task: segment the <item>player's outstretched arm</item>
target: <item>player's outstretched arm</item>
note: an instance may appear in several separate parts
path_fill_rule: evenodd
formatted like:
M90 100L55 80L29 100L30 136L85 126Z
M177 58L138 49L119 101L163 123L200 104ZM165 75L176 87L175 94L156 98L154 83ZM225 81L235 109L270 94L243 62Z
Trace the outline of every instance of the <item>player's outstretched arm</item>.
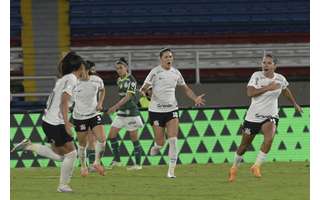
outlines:
M151 85L152 84L144 83L142 87L140 88L139 92L144 96L146 96L146 94L148 90L151 86Z
M107 114L111 114L121 107L123 105L130 100L133 95L133 93L127 92L126 96L124 97L115 104L115 105L108 109Z
M299 104L297 104L297 103L294 96L293 95L289 88L288 87L286 88L283 90L282 89L282 94L293 104L296 110L296 111L300 112L304 112L303 111Z
M202 94L198 96L193 92L191 88L189 88L186 84L181 86L183 89L185 93L190 99L194 101L195 105L198 106L205 105L205 99L203 98L205 95L206 94Z

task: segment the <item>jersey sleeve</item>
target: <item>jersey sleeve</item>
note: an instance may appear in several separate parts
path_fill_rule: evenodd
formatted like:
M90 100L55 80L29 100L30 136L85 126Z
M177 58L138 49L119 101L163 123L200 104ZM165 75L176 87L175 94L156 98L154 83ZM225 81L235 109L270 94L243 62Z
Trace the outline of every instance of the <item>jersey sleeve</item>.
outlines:
M63 92L65 92L71 96L73 96L73 92L77 84L77 79L75 77L71 77L71 76L67 78L65 82L64 87L62 91Z
M255 71L255 73L253 73L247 85L248 86L252 86L256 88L258 87L258 83L259 77L258 79L258 75Z
M100 90L104 89L104 84L103 80L99 77L97 76L98 81L99 85L98 83L98 89Z
M136 92L137 82L133 79L128 79L130 80L128 84L127 93L130 93L135 94Z
M147 84L152 85L153 82L155 78L156 73L155 75L155 70L154 69L150 71L145 80L143 85Z
M177 85L181 86L186 84L182 75L179 70L177 70L178 74L178 76Z

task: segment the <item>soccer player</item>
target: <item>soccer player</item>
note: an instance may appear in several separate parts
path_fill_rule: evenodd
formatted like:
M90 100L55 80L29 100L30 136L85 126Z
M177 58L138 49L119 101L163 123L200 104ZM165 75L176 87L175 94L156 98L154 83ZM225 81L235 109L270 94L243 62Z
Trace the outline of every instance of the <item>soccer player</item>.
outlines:
M74 101L75 103L72 115L73 120L77 134L79 144L78 153L80 161L81 166L81 170L80 172L81 176L86 177L88 174L88 169L86 161L86 150L88 133L89 128L95 136L97 140L95 146L95 160L93 166L99 174L104 176L104 168L101 164L101 155L102 157L105 149L106 139L103 123L102 125L102 117L99 111L102 111L105 94L105 90L103 80L95 74L94 63L90 61L86 61L86 72L84 77L80 80L75 89Z
M235 181L238 168L242 160L242 158L248 146L251 144L257 133L262 132L264 136L264 140L261 146L255 162L250 169L252 174L256 177L261 177L261 166L266 158L271 146L279 119L278 112L278 97L282 94L290 100L297 112L302 112L301 107L296 102L296 101L287 85L289 85L285 77L281 74L275 73L277 61L275 57L271 54L267 54L263 57L262 64L262 71L258 71L253 74L247 86L247 94L251 99L251 104L247 112L243 126L242 133L242 141L235 154L234 162L229 172L229 182Z
M176 86L180 86L188 97L193 100L196 106L204 105L205 101L203 98L204 94L197 96L194 93L186 84L179 70L173 67L173 56L172 51L168 48L167 48L160 51L160 65L152 69L146 78L142 87L140 90L142 94L145 94L150 86L152 86L152 92L151 101L148 109L149 111L149 118L155 134L155 144L150 151L150 155L156 155L164 145L165 141L165 133L167 134L169 145L169 152L168 152L170 160L167 176L169 178L175 178L174 171L178 157L177 140L178 130L179 124L177 99L176 101L175 92Z
M59 185L57 189L58 192L73 192L69 184L77 157L77 153L73 141L72 125L68 119L68 115L69 107L72 105L70 99L74 94L74 90L78 80L84 74L84 62L82 58L74 52L69 52L61 61L61 75L63 76L56 81L53 91L47 101L47 105L42 120L42 127L47 138L47 142L51 143L51 147L44 145L31 143L30 139L25 139L14 147L11 151L29 150L34 152L39 155L44 156L56 161L62 161ZM65 74L67 71L72 73Z
M132 75L128 73L128 62L122 57L115 63L117 72L119 76L117 82L120 100L114 105L108 109L107 114L110 114L117 111L117 115L111 125L109 136L114 158L110 167L111 168L115 166L120 166L119 146L117 137L118 133L122 128L126 128L127 131L129 131L130 137L133 143L134 148L135 160L135 164L127 169L130 170L138 170L142 169L141 162L141 146L138 139L138 134L137 132L138 128L143 127L142 121L139 115L139 110L137 105L138 101L137 92L137 83L135 79Z

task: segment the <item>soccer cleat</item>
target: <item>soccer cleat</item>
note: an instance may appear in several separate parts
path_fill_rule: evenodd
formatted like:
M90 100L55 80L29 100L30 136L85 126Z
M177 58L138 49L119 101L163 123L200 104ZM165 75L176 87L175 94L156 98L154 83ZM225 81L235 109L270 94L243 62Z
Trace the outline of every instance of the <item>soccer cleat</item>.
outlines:
M167 177L170 178L176 178L176 176L174 174L174 169L176 168L172 167L169 167L167 174Z
M128 172L129 171L140 170L142 169L142 166L140 165L135 165L127 167Z
M152 148L151 146L150 154L151 156L155 156L155 155L159 154L160 150L158 147L154 146Z
M102 176L105 176L105 172L104 168L101 164L97 163L94 163L93 166L98 173Z
M65 184L61 185L59 185L57 189L58 192L66 193L73 192L73 191L69 185Z
M110 170L114 168L115 167L121 167L122 166L121 162L115 161L113 160L111 164L109 164L111 165L106 168L109 170Z
M30 140L29 139L25 139L23 140L14 147L11 151L11 152L18 151L22 151L26 150L26 147L32 144Z
M83 169L81 166L80 173L82 177L84 177L88 176L89 172L87 167L83 167Z
M235 181L237 173L237 167L233 166L230 168L228 181L231 182Z
M253 165L250 169L251 172L255 177L260 178L262 176L261 173L260 166L256 165Z

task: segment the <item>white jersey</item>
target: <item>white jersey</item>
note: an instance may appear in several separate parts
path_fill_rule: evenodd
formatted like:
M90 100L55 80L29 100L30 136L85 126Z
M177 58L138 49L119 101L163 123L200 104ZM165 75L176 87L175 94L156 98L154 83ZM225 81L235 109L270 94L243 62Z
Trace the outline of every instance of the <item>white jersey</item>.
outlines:
M258 96L254 97L251 98L251 104L247 112L245 120L252 122L261 122L265 120L270 117L272 117L279 118L278 113L278 98L280 95L283 89L287 89L286 88L289 84L284 76L280 75L282 74L274 73L274 78L267 78L262 71L254 72L248 84L248 86L252 86L258 89L269 84L274 81L282 86L278 90L268 91Z
M185 82L180 72L176 69L172 67L168 70L165 69L159 65L150 71L144 83L152 85L152 94L151 101L149 107L149 111L156 112L170 112L178 109L177 101L175 95L175 90L177 85L185 85Z
M98 115L99 113L96 108L98 103L97 100L97 96L99 92L99 90L104 89L104 85L103 80L99 77L95 75L91 75L88 81L79 81L76 87L75 92L74 99L75 103L72 115L74 119L81 120L88 119Z
M47 105L42 120L52 125L55 125L64 124L64 122L61 110L62 95L64 91L65 92L68 93L72 98L74 91L78 81L76 76L72 73L64 76L56 81L54 88L47 101ZM69 103L68 101L69 107L73 104L71 100Z

